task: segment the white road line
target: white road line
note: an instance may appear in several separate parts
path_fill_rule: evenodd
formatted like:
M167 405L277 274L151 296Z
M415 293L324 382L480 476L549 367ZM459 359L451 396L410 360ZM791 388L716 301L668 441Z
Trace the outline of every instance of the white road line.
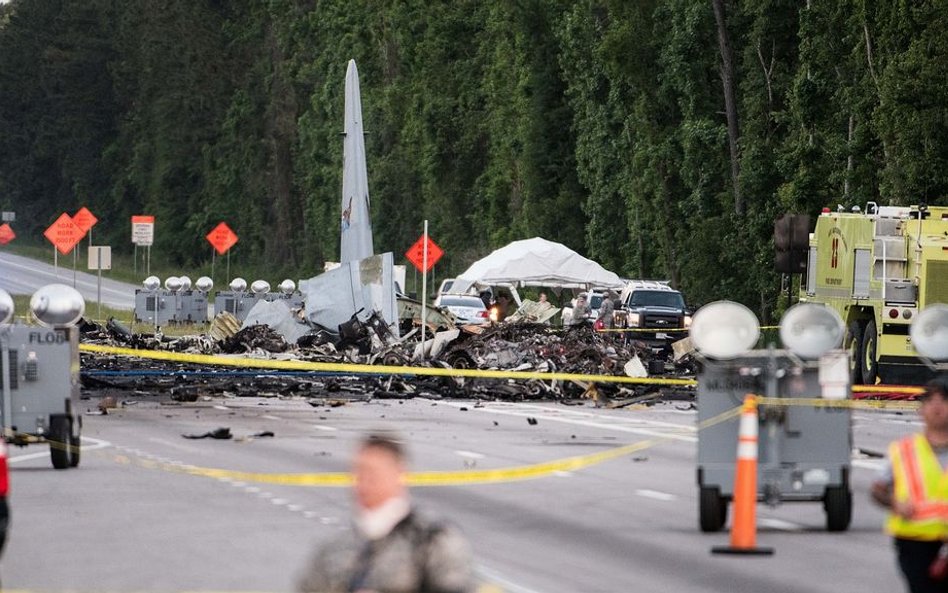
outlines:
M779 519L763 517L758 519L758 524L762 527L785 531L802 531L804 526Z
M628 426L608 423L547 415L531 411L518 411L490 406L484 406L470 409L495 414L527 418L534 417L547 421L551 421L606 430L610 430L646 436L658 437L687 442L697 442L697 437ZM655 423L643 420L636 420L645 425L654 425L658 428L671 427L687 432L694 432L694 428L679 424L661 422ZM443 402L446 405L458 408L469 406L462 403L450 402ZM594 418L602 419L605 417L594 415L590 415ZM541 406L535 406L541 410L547 410Z
M479 453L468 451L460 450L456 450L455 453L459 456L469 459L484 459L485 455Z
M665 502L675 501L678 497L669 493L646 489L635 490L635 494L642 497L648 498Z
M262 415L261 418L278 421L282 419L281 418L271 415Z
M318 430L327 431L329 432L336 431L339 429L330 426L318 425L313 425L313 429L314 428Z
M475 572L491 584L498 585L503 589L505 593L541 593L537 590L533 589L517 584L506 578L496 571L482 565L475 568Z
M219 410L228 411L232 408L228 408L227 406L218 405L214 405L213 408Z
M112 446L112 443L102 440L89 437L82 437L82 441L93 443L89 445L82 444L80 453L105 448ZM8 463L16 463L29 460L49 457L49 452L45 451L46 452L33 453L8 457Z
M627 422L640 423L655 426L661 426L680 429L691 432L696 432L693 426L654 420L606 415L578 410L554 408L535 404L499 402L493 405L521 409L525 408L554 414L562 416L578 416L597 419L614 419L621 422Z

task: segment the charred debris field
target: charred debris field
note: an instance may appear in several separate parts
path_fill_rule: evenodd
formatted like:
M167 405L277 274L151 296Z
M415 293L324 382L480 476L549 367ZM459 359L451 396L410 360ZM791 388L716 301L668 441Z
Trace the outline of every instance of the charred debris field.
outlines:
M187 355L175 361L111 354L83 352L81 356L81 385L83 398L110 396L122 402L144 397L160 397L182 402L217 397L266 397L311 399L313 404L379 399L438 398L519 401L544 399L576 404L590 399L598 406L621 406L665 400L693 400L693 387L655 383L595 383L579 380L507 379L412 375L411 367L422 367L568 373L585 375L650 376L657 378L691 378L695 368L690 356L674 363L665 355L618 334L604 334L587 327L565 330L547 325L527 323L506 324L485 328L463 328L445 335L424 360L420 360L417 337L392 344L354 344L345 350L306 335L293 345L265 324L228 332L217 331L174 338L153 334L131 332L117 323L85 323L81 327L81 343L131 348L139 350L261 359L261 369L187 362ZM405 370L398 374L370 374L269 369L262 365L273 360L401 366Z

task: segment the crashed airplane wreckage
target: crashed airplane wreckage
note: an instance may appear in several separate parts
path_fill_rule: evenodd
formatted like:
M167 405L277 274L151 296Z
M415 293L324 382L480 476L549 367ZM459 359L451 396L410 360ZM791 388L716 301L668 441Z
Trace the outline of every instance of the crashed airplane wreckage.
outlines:
M226 312L219 312L207 334L175 338L152 334L136 334L112 320L105 327L85 323L81 333L84 342L196 354L239 355L255 358L399 366L436 366L444 368L486 369L633 376L691 372L687 355L673 365L652 357L651 349L614 335L600 334L585 326L563 330L548 323L560 311L547 303L519 302L517 312L501 324L457 327L457 320L448 310L426 306L397 292L393 253L374 254L359 81L355 61L349 61L346 75L343 179L340 226L340 264L329 271L299 283L301 307L293 307L288 300L257 301L242 323ZM410 375L362 375L236 370L225 367L210 369L191 364L127 359L83 353L82 378L85 390L127 390L168 392L174 399L191 400L213 394L367 398L445 397L523 399L570 399L585 395L600 403L612 397L649 397L660 389L654 386L533 379L525 381ZM470 285L478 285L494 273L523 279L523 270L485 265L498 259L527 266L544 274L527 285L581 286L618 283L617 277L559 245L537 238L515 243L485 258L483 274L476 263L468 272ZM421 326L433 337L420 343ZM592 270L601 276L588 277Z
M363 321L354 316L332 331L297 320L306 319L301 311L291 312L280 302L268 304L261 316L269 315L269 323L245 323L243 327L228 313L219 314L207 334L174 338L151 334L135 334L117 323L82 325L83 342L195 354L236 355L264 360L288 360L492 370L508 370L644 377L649 375L684 376L693 374L692 361L687 354L674 364L651 356L651 349L599 332L587 326L565 329L532 321L525 314L497 325L457 327L438 331L422 345L416 328L398 338L375 310ZM83 353L82 358L83 387L87 390L125 390L166 392L174 399L190 400L209 395L262 396L296 396L353 399L431 397L518 400L536 399L569 400L586 397L600 404L690 396L690 390L649 385L531 379L519 380L391 375L234 370L227 367L210 369L196 365ZM420 325L418 316L404 319L404 327ZM300 325L311 329L292 340ZM450 314L434 310L448 322ZM527 308L538 304L524 301Z

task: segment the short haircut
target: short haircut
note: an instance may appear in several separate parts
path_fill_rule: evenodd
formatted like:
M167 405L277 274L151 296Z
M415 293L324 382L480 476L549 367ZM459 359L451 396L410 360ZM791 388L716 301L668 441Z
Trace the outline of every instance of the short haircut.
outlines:
M361 440L359 448L361 450L374 448L386 451L393 455L399 462L407 462L407 452L402 442L392 435L380 433L373 433L366 436Z
M936 393L940 395L943 399L948 399L948 376L940 376L927 382L925 386L925 390L921 397L926 398Z

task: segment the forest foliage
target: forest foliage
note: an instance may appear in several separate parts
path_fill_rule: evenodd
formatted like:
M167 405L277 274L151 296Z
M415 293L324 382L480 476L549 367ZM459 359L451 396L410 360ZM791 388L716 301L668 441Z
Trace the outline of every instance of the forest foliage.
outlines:
M474 260L512 240L538 236L563 243L626 277L669 279L697 303L723 298L741 301L769 317L781 280L773 271L772 222L782 212L811 213L837 205L945 203L948 164L948 2L898 0L524 0L485 2L478 0L275 0L243 2L212 0L16 0L0 5L0 207L17 211L17 234L37 237L58 214L86 205L100 217L100 238L130 250L128 216L143 213L157 216L155 256L185 267L211 258L203 235L222 219L239 233L238 257L304 278L338 256L344 74L350 57L360 69L376 249L401 254L419 236L423 218L446 253L437 275L457 274Z

